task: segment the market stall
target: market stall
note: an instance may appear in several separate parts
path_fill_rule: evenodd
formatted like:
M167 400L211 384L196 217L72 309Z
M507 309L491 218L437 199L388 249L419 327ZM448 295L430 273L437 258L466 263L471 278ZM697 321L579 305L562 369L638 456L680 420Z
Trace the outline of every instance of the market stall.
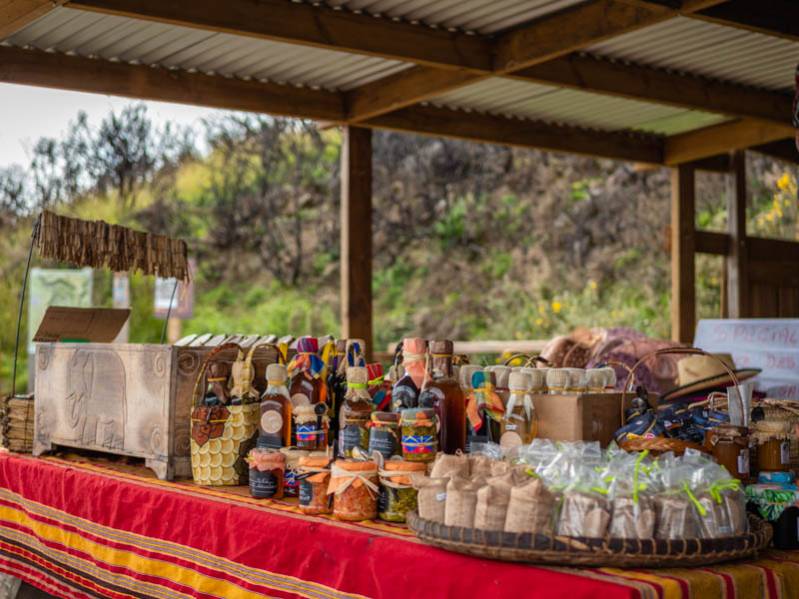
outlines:
M635 598L677 598L790 597L799 584L799 553L771 549L754 561L697 568L657 570L545 568L473 558L423 545L403 526L376 522L345 523L328 516L302 516L293 500L263 502L250 498L244 489L201 489L189 483L163 483L141 469L57 458L41 459L7 455L0 457L0 569L60 597L108 596L205 597L404 597L411 593L429 597L495 596L535 596Z

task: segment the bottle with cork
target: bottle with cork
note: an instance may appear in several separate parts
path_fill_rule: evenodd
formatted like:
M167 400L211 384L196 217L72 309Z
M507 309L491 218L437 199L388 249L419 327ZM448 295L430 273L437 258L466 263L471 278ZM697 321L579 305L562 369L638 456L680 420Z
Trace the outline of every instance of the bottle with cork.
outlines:
M499 442L503 449L507 449L531 443L537 432L537 419L532 397L532 382L530 374L526 372L511 372L509 379L509 397L504 416L501 423L501 434Z
M266 372L267 388L261 397L258 447L265 448L278 448L291 446L292 412L292 407L287 386L287 370L285 365L275 363L267 365Z
M457 451L464 451L466 443L466 409L464 393L458 381L454 379L453 368L453 342L449 340L432 340L429 346L430 351L429 356L430 369L419 397L419 406L423 408L434 408L440 424L439 435L439 446L442 452L453 454Z
M294 409L303 405L311 405L326 401L327 395L327 384L321 378L324 367L324 363L318 355L318 338L305 336L299 339L297 343L297 353L288 366L289 388L290 400Z
M358 456L352 452L357 448L367 452L369 445L369 423L373 406L368 389L368 372L366 367L349 367L346 372L347 382L347 390L339 417L339 455L349 457Z

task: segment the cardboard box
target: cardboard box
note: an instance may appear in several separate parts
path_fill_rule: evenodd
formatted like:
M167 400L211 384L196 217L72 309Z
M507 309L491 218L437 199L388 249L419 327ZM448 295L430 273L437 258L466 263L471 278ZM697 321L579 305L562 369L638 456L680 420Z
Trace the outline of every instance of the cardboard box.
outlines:
M599 441L604 448L613 440L613 435L621 426L621 413L622 393L610 393L592 394L534 395L533 399L539 423L537 437L561 441Z

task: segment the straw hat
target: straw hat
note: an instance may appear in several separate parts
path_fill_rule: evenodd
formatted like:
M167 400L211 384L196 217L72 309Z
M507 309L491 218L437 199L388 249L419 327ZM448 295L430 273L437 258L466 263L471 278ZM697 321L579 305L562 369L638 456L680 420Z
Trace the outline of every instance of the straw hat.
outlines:
M762 370L753 368L737 369L730 354L719 353L711 355L693 355L683 358L677 363L678 375L678 386L662 396L661 401L667 401L690 395L697 394L703 391L721 387L728 387L734 384L732 379L720 362L726 364L735 374L739 382L756 376Z

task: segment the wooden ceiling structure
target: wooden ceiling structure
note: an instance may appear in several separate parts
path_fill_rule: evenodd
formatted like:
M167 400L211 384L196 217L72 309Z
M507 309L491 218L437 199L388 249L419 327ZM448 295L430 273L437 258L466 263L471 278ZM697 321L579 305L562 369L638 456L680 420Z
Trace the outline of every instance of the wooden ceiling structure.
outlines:
M371 129L385 129L564 152L673 167L675 195L672 203L673 325L675 339L691 340L695 315L693 253L710 250L728 257L729 313L747 315L748 239L739 222L725 234L706 235L693 229L693 172L698 169L730 171L745 203L741 152L752 149L795 162L791 113L794 66L799 60L799 4L789 0L485 0L226 0L0 0L0 81L310 119L343 126L345 133L342 160L342 334L371 339ZM797 255L792 243L789 258Z

